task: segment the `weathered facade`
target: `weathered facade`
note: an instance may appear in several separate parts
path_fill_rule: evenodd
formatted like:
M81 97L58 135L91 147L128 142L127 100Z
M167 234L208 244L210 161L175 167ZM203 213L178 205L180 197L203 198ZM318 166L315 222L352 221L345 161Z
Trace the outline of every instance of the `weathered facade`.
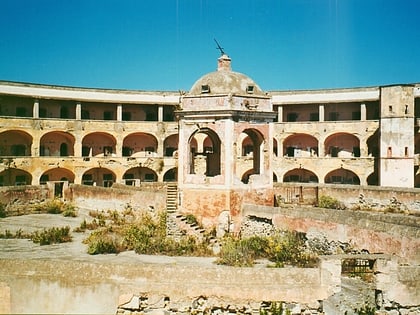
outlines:
M0 81L0 186L65 182L85 185L110 186L116 182L137 187L142 182L178 182L178 207L214 219L223 210L228 210L235 217L243 203L273 205L273 182L306 182L324 184L351 184L413 188L420 187L419 159L420 151L420 84L362 88L308 91L275 91L265 92L250 78L243 74L232 71L230 58L223 54L218 60L218 69L198 79L188 93L94 89L8 82Z

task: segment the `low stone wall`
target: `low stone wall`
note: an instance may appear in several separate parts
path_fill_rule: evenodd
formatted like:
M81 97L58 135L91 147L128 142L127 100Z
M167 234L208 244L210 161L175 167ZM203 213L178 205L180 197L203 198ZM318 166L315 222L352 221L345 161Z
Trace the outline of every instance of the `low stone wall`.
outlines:
M288 230L294 230L310 234L314 234L329 240L345 243L350 243L357 249L362 250L366 250L370 253L377 253L394 254L404 259L414 262L420 263L420 217L400 214L396 214L362 211L326 209L313 207L269 207L253 205L245 205L243 211L243 216L249 216L262 217L271 219L276 228Z
M14 186L0 187L0 201L5 207L5 214L8 216L13 216L26 214L33 213L37 205L41 202L47 199L51 198L51 193L50 189L46 186L33 186L28 185L24 186Z
M264 301L286 301L298 303L302 306L318 309L320 300L324 300L339 290L340 284L340 263L336 261L324 261L319 268L279 268L239 268L214 265L184 264L130 264L122 262L118 264L108 263L54 260L15 260L1 259L0 264L0 283L2 283L0 296L6 296L10 291L10 301L0 302L0 309L10 309L12 313L98 313L115 314L118 307L127 304L133 295L162 296L169 297L172 305L186 305L201 297L223 301L223 305L241 305Z
M143 184L139 187L130 186L115 184L110 188L72 184L69 188L68 198L77 206L93 210L122 210L128 207L135 209L149 209L162 210L166 208L166 185L157 183L155 184Z
M274 191L277 203L288 203L312 205L317 203L320 196L328 196L333 197L343 203L347 208L352 209L359 207L366 207L375 210L379 210L386 209L392 206L392 202L398 202L403 210L420 213L420 200L418 196L420 193L420 189L412 188L379 187L375 186L342 185L326 184L291 183L274 184Z

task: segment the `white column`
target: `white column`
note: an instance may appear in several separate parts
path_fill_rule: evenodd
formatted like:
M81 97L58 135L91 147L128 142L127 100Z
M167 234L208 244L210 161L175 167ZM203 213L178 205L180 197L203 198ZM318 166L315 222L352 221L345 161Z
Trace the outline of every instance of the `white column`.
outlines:
M39 100L35 100L33 106L33 118L39 118Z
M122 121L122 104L118 104L117 107L117 121Z
M283 106L278 106L277 113L277 118L278 122L283 122Z
M76 120L81 120L81 103L79 102L77 103L76 104Z
M366 104L362 103L360 106L361 116L361 121L366 121Z
M163 105L159 105L158 108L158 121L161 122L163 121Z
M324 122L325 120L325 110L324 105L319 105L319 120L320 122Z

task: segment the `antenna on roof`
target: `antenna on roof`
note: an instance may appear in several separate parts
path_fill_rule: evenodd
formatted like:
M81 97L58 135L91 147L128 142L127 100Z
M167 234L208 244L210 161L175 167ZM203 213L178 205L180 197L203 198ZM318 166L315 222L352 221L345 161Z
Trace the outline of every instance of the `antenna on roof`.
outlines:
M215 41L217 46L216 49L220 50L221 55L224 55L225 53L223 49L214 37L214 41Z

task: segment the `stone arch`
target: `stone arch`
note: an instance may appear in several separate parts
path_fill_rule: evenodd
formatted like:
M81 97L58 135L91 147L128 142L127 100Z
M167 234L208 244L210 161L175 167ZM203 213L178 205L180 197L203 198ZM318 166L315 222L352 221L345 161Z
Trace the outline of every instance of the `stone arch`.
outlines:
M165 138L164 143L164 156L172 157L178 149L179 137L179 135L178 134L174 134Z
M124 173L123 178L123 179L127 185L135 185L136 181L143 182L153 182L157 181L157 175L155 171L147 167L134 167L129 169Z
M288 136L283 142L283 151L285 156L292 157L303 157L318 156L318 140L314 136L303 133L299 133Z
M101 186L106 187L111 187L116 180L116 176L115 173L107 168L99 167L95 167L97 168L92 168L85 171L82 177L82 184L85 185Z
M29 173L21 169L15 168L7 168L0 172L0 186L12 186L31 185L32 181L32 175Z
M40 139L40 156L70 156L74 155L74 149L75 137L69 133L60 131L52 131L44 134Z
M219 136L213 130L206 128L201 128L192 134L188 142L189 151L188 162L189 166L188 170L190 174L197 174L209 176L221 175L221 142Z
M336 133L330 135L326 138L324 143L325 151L325 156L336 157L360 157L360 142L359 138L352 134L342 132Z
M379 131L380 130L376 130L373 135L372 135L367 139L368 155L369 156L375 157L379 157L380 153L379 146L380 148Z
M82 144L82 156L87 156L98 157L114 155L116 152L116 140L114 136L108 133L102 132L93 132L83 137Z
M74 183L75 175L73 172L65 168L60 168L56 168L50 169L44 172L39 179L39 184L44 184L48 181L67 181L70 183Z
M284 174L283 181L284 182L312 182L317 183L319 182L318 177L315 173L311 171L304 168L297 168L290 170Z
M379 181L378 174L375 170L375 172L372 172L367 178L367 184L370 185L377 186L379 185Z
M0 156L31 156L31 148L33 140L32 136L25 131L17 130L9 130L0 133Z
M248 128L250 129L244 129L238 138L241 139L242 137L241 146L242 155L252 157L253 161L253 165L252 174L260 174L262 169L263 162L263 156L262 151L263 153L264 139L265 141L263 134L256 129Z
M151 134L147 133L140 132L136 132L128 135L124 138L123 143L123 149L122 156L142 157L151 156L155 156L158 148L158 142L155 136Z
M340 168L329 172L325 177L324 181L325 183L340 184L349 184L360 185L360 179L357 174L350 170L342 168Z
M175 167L174 167L165 172L164 177L163 175L163 180L164 182L168 182L177 181L177 177L178 169Z

